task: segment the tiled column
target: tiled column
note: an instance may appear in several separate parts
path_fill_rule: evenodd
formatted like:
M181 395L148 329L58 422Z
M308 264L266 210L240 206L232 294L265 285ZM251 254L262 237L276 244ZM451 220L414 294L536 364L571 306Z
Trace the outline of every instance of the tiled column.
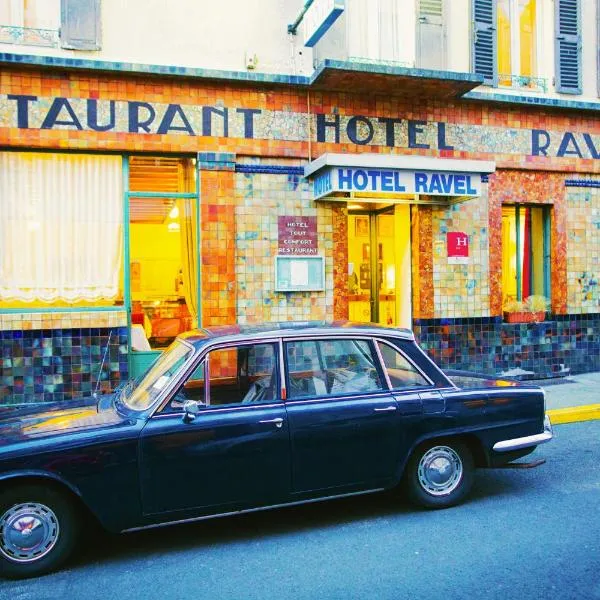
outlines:
M235 244L235 204L234 185L235 155L227 153L203 153L199 155L201 251L202 271L201 289L202 301L202 324L208 326L234 323L236 319Z

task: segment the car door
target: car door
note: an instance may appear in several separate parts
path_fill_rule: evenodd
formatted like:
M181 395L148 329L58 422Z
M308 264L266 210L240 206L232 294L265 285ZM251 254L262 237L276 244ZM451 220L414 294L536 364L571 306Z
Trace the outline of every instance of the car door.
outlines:
M150 419L140 435L140 466L143 512L149 514L198 509L208 513L231 507L273 504L283 501L290 492L290 454L288 426L285 407L281 399L279 372L279 344L275 341L250 344L225 345L211 350L201 364L173 395L164 407ZM183 408L185 402L191 402L197 414L186 413Z
M373 343L368 339L340 337L314 340L291 340L284 343L287 370L286 383L286 404L289 422L292 452L293 491L295 495L322 493L342 493L346 491L380 487L396 476L402 443L401 419L398 404L390 392L379 364Z

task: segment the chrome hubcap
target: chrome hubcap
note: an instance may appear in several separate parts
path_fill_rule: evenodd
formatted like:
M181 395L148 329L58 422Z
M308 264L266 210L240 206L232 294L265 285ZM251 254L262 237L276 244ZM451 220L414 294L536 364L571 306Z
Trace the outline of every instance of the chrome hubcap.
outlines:
M452 448L444 446L435 446L427 451L420 460L418 467L418 477L420 485L430 494L436 496L448 495L456 489L461 481L463 473L463 466L460 457Z
M0 518L0 551L5 557L14 562L25 563L37 560L49 553L57 542L59 535L59 524L55 513L48 507L42 504L33 502L14 505L5 512Z

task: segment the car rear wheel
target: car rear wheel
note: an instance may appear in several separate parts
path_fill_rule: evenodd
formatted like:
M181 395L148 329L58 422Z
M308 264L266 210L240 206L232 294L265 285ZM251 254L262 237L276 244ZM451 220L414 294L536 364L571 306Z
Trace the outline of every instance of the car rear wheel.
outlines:
M5 490L0 496L0 574L8 578L23 578L41 575L57 569L61 566L71 553L76 543L79 521L74 505L66 495L55 489L34 484L23 484Z
M444 508L456 505L464 500L472 486L474 475L474 465L472 456L466 445L459 440L447 439L428 442L418 447L412 455L407 466L404 477L404 482L409 499L416 505L426 508Z

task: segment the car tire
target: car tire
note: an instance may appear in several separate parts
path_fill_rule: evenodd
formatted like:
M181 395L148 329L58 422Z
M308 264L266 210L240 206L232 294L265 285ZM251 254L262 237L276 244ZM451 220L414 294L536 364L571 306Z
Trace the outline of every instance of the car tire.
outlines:
M0 494L0 576L11 579L17 579L38 576L58 569L70 555L76 545L80 521L75 505L67 495L54 488L36 484L21 484L5 489Z
M450 507L461 503L467 496L472 486L474 477L474 464L471 452L463 442L457 439L443 439L426 442L415 449L408 462L404 475L404 483L407 494L411 502L418 506L429 509L437 509Z

